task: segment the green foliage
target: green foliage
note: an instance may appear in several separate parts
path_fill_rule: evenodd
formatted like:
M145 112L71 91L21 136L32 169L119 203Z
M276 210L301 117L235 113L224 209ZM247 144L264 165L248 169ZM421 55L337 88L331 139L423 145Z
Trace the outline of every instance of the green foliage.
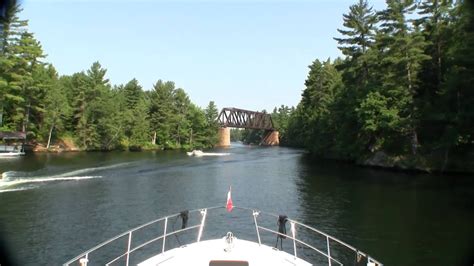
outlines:
M135 78L126 84L112 87L106 77L107 70L95 61L87 71L59 77L53 66L40 62L44 55L40 44L27 29L27 21L18 19L19 5L10 5L1 19L0 48L0 130L27 132L29 140L43 143L48 147L62 137L73 138L78 146L86 150L107 150L128 148L133 149L213 147L217 140L217 109L212 101L205 112L193 104L183 89L176 89L173 82L158 81L151 91L144 91Z
M259 145L264 137L265 130L249 129L243 129L241 133L243 143L247 144L258 145Z
M278 109L275 107L271 115L275 127L279 132L280 144L284 145L288 144L288 136L287 132L289 124L291 114L294 112L294 109L284 105L281 105Z
M27 31L27 21L18 19L17 13L21 11L19 5L9 5L0 20L2 30L0 33L0 102L0 127L7 130L17 130L28 131L28 137L36 137L38 130L37 123L41 118L44 107L41 100L44 98L46 85L39 75L44 67L40 60L44 55L40 44L31 33Z
M189 111L187 115L190 122L189 143L188 141L189 149L194 148L204 148L211 147L215 144L209 144L208 139L213 135L208 135L208 130L209 128L207 124L205 116L205 112L198 107L193 104L189 105Z
M207 133L206 131L207 138L205 144L208 146L213 146L217 144L218 140L218 136L217 134L219 126L217 119L218 117L218 110L214 102L215 101L210 101L208 105L204 111L206 122Z
M171 138L171 120L174 119L173 114L173 95L175 88L174 82L163 82L162 80L158 80L154 85L154 89L151 94L151 101L149 113L150 113L150 118L151 128L154 132L154 136L153 144L157 144L166 148L170 147L172 145Z
M448 65L445 86L441 87L440 94L445 114L444 120L447 126L443 133L444 144L446 151L453 149L463 155L472 152L474 144L474 110L472 107L474 103L474 92L472 88L474 81L474 7L471 1L465 1L460 5L458 4L453 11L453 16L460 19L453 26L453 32L455 37L451 39L451 45L447 53L449 60L445 63Z
M231 142L235 142L244 140L243 139L243 135L242 137L243 130L239 128L231 128L230 131L230 138Z
M47 143L47 147L49 148L53 134L56 136L65 130L66 119L70 116L72 110L68 103L67 98L59 82L58 75L56 71L52 65L49 65L45 72L45 77L47 80L47 89L44 101L45 109L43 121L40 125L40 140Z
M123 88L123 95L125 99L125 104L128 109L132 109L136 108L139 103L142 99L143 95L142 87L141 87L136 79L133 79L127 83Z
M150 142L149 124L148 115L148 105L146 100L143 97L137 104L135 108L132 110L130 120L131 123L127 123L130 127L130 142L131 146L141 146L145 144Z
M283 143L286 141L291 145L302 147L306 147L313 152L319 154L319 153L328 152L327 148L334 143L334 135L336 132L336 125L332 119L335 115L337 107L335 107L335 100L341 88L342 79L334 64L329 59L324 62L317 60L309 66L310 70L308 77L305 83L306 87L302 94L302 99L295 111L290 114L287 124L287 129L283 129Z
M471 88L474 81L474 18L470 1L433 0L410 1L387 0L385 9L377 12L372 10L366 0L358 0L343 17L345 29L338 30L342 36L335 39L346 58L323 62L316 60L310 67L301 101L292 113L287 123L286 134L287 144L306 148L316 155L341 159L358 160L372 156L375 152L382 151L394 156L406 156L410 154L432 158L443 158L443 168L449 164L449 154L457 158L461 154L472 154L474 143L474 108L474 94ZM275 108L273 117L278 117L279 112ZM416 11L419 16L412 16Z

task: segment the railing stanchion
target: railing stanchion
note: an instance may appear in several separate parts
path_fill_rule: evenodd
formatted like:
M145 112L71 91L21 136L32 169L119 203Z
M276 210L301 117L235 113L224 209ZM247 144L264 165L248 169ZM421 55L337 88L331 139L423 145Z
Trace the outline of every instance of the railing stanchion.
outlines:
M202 209L200 212L202 216L202 218L198 234L197 241L197 242L201 242L200 241L204 227L205 222L207 213L207 209Z
M162 253L165 251L166 237L167 229L168 217L165 218L164 231L163 238Z
M329 238L326 234L327 243L327 247L328 253L327 251L328 257L328 265L331 266L331 256L330 249Z
M129 264L129 256L131 244L132 232L132 231L129 232L128 241L127 251L126 262L126 266L130 265Z
M87 266L88 260L88 253L86 253L85 257L80 259L79 262L81 266Z
M295 224L292 220L290 223L291 227L291 231L293 240L294 251L294 255L295 259L297 258L296 241L296 236L295 238L296 233Z
M259 214L259 212L258 211L254 211L253 209L253 214L254 222L256 230L258 241L259 245L261 245L261 241L258 227L256 218Z

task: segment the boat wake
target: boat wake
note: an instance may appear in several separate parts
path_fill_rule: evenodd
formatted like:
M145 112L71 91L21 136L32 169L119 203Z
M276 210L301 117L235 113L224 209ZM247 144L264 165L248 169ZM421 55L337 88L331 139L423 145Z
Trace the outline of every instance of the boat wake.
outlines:
M32 186L32 184L39 183L53 182L62 181L77 181L98 178L103 177L100 175L84 175L84 174L110 169L117 168L123 166L129 165L131 163L122 163L106 166L96 167L80 169L58 174L54 175L45 176L37 175L37 172L31 172L9 171L2 173L2 179L0 179L0 192L7 192L24 190L33 188L39 186Z
M38 183L52 182L63 181L76 181L89 179L100 178L103 176L75 176L73 177L60 177L52 178L54 177L34 178L24 178L16 179L9 181L0 180L0 193L4 192L8 192L26 190L38 187L31 184ZM29 186L20 186L26 184Z
M6 189L0 189L0 193L10 192L19 191L31 189L33 187L24 187L20 188Z

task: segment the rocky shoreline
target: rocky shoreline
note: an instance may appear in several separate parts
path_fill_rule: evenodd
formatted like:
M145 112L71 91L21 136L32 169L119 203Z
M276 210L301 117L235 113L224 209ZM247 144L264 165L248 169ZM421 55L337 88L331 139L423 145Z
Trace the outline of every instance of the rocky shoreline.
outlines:
M71 138L63 138L65 139L60 139L58 142L53 145L50 145L49 150L44 143L32 143L28 145L31 146L31 150L34 152L53 152L57 153L62 152L75 152L84 151L84 150L78 147Z
M403 156L391 156L381 150L366 158L356 161L356 164L361 166L403 171L422 172L432 174L436 173L469 174L474 174L474 163L467 158L455 158L458 160L444 160L441 158L437 158L434 156L409 155Z

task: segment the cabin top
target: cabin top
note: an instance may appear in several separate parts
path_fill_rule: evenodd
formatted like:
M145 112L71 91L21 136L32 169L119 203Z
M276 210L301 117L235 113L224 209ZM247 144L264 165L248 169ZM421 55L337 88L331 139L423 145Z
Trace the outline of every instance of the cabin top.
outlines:
M26 139L26 133L24 132L4 132L0 131L0 140L3 139L5 140L10 139L17 139L22 140Z

